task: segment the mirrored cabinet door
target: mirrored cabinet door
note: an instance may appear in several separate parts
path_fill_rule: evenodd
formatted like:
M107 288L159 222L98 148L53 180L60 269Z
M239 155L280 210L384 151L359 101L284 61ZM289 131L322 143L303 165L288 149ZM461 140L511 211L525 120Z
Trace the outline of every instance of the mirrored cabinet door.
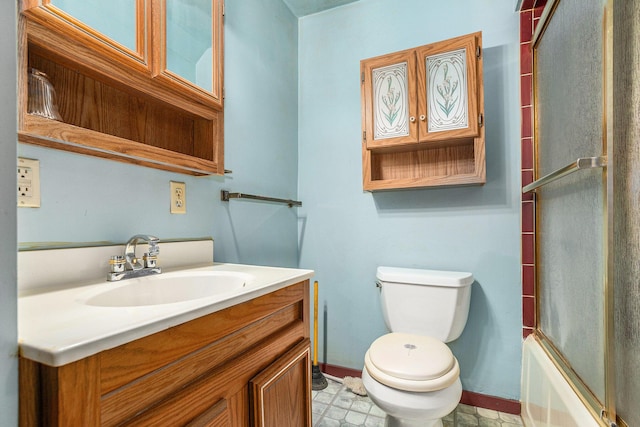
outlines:
M138 51L137 22L137 11L138 3L143 3L129 0L92 1L88 0L52 0L51 4L57 8L77 19L84 24L132 51Z
M115 52L115 56L123 56L125 61L132 59L136 62L146 64L147 52L146 46L147 34L146 19L148 15L148 0L23 0L22 5L23 11L42 23L66 34L70 37L101 49L111 58Z
M212 90L212 51L213 47L212 38L212 0L178 0L166 2L166 69L180 76L209 92Z
M154 74L159 77L190 89L200 96L211 98L214 102L221 103L221 82L222 35L221 31L222 11L221 0L155 0L154 7L157 23L155 27L160 31L159 38L161 42L160 51L156 57Z

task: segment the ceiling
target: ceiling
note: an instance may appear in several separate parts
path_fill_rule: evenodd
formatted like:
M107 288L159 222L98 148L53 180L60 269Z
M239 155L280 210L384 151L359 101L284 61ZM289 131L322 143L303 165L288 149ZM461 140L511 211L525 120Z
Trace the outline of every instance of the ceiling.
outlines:
M320 12L322 11L358 1L359 0L283 0L295 16L300 17Z

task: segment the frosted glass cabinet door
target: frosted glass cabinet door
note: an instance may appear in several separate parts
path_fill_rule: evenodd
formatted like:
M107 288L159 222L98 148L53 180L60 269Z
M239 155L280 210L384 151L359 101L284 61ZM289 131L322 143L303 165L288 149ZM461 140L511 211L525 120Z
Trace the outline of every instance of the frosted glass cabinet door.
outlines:
M221 29L222 23L221 0L160 0L161 20L160 26L161 32L160 37L163 41L160 61L158 69L158 74L180 85L191 89L201 96L212 98L217 102L221 102L221 78L220 74L222 53L221 42L222 37Z
M478 133L479 119L479 108L482 85L478 61L481 34L476 33L432 44L418 48L417 60L419 84L418 93L418 108L420 141L430 141L457 138L476 137Z
M121 56L146 64L147 53L145 48L146 36L145 18L147 14L148 0L22 0L23 11L43 23L73 38L80 38L88 44L108 48L110 57L113 50Z
M380 57L372 58L361 62L363 93L362 106L365 124L365 133L363 137L366 141L367 148L373 148L416 143L418 139L416 117L415 76L415 53L411 51L404 51Z

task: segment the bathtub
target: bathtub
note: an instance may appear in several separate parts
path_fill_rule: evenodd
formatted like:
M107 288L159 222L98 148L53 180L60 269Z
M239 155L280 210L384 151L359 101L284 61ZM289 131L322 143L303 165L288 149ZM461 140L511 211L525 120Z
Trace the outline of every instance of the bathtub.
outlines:
M596 427L600 425L585 406L532 334L524 341L523 348L522 378L521 385L522 407L521 416L526 427Z

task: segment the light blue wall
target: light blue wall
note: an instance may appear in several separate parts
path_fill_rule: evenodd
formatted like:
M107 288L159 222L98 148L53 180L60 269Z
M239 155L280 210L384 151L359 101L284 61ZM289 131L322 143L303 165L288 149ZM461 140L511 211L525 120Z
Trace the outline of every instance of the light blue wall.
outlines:
M470 271L475 275L469 320L462 337L450 344L461 365L461 379L466 390L512 399L519 398L521 343L521 300L519 214L520 162L519 137L519 20L512 3L501 0L468 1L366 0L304 18L299 23L299 196L304 203L299 220L301 253L300 267L315 269L320 285L320 310L326 312L320 322L320 356L326 363L361 369L365 352L371 342L385 332L377 290L374 284L376 267L380 265ZM362 191L359 60L442 40L476 31L483 31L486 129L487 184L480 187L394 191L373 194Z
M227 178L224 187L228 190L282 198L297 198L297 133L298 31L297 20L280 0L226 1L225 33L225 168L233 170L232 178ZM283 205L237 200L224 205L216 204L214 220L216 243L216 260L267 265L296 266L298 261L296 210ZM219 199L219 190L213 196Z
M42 209L18 209L18 241L23 242L50 242L123 241L138 232L156 233L162 238L213 236L216 240L216 261L295 266L300 255L300 267L315 269L321 288L321 360L329 363L360 369L366 347L384 331L374 277L377 265L469 270L476 276L469 320L464 335L451 345L461 364L465 389L508 398L519 397L521 316L519 258L519 212L518 17L512 6L501 0L430 2L418 0L368 0L297 20L279 0L250 0L227 3L225 27L225 130L226 168L234 170L231 176L198 178L20 144L19 154L42 161ZM362 192L361 181L359 60L479 30L483 30L488 182L484 187L420 190L371 194ZM303 200L304 206L296 211L285 206L242 201L219 202L220 189ZM188 215L169 215L169 179L187 182ZM15 302L2 297L1 310L10 327L15 316ZM12 144L2 144L2 158L13 158ZM12 231L10 215L1 217L0 226ZM7 363L0 359L0 369L13 370L13 359ZM8 406L17 392L10 383L9 394ZM13 78L3 67L2 81Z
M17 319L16 222L16 145L15 140L17 119L16 114L16 15L16 1L5 5L0 16L0 55L3 59L0 63L0 97L3 101L0 105L0 197L2 201L0 205L0 424L4 426L16 426L18 422L18 369L17 346Z
M289 266L297 266L296 211L285 206L242 201L220 202L220 189L295 199L297 187L297 20L280 0L229 2L226 9L225 36L226 49L225 64L226 105L225 110L225 167L234 173L226 177L194 177L23 144L19 145L19 155L40 160L42 208L18 210L18 242L87 242L102 241L123 242L136 233L156 234L160 239L214 236L216 261ZM187 215L169 214L169 180L185 181L187 185Z

